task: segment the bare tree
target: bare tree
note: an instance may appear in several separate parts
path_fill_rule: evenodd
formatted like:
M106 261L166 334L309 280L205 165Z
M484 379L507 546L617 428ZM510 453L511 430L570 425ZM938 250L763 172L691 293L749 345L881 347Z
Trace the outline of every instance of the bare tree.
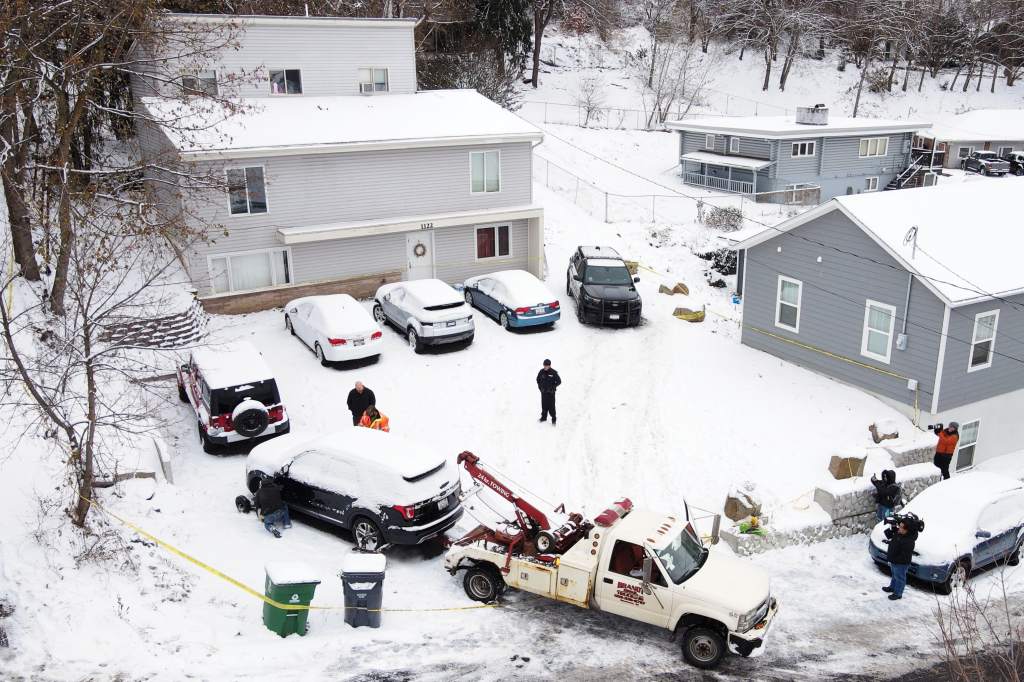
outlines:
M647 114L646 126L650 127L665 120L674 109L677 116L685 116L698 101L710 80L712 60L703 55L693 44L682 40L665 41L657 53L641 53L634 62L635 76L642 86L643 109ZM651 86L646 85L650 76Z
M574 97L575 103L584 116L582 126L587 128L592 118L600 121L604 99L604 80L598 77L587 77L580 79Z
M541 49L544 31L554 15L557 8L561 6L561 0L532 0L533 24L532 65L530 82L533 88L537 88L539 79Z
M655 75L655 69L660 57L659 52L662 42L672 37L675 33L677 26L675 13L678 7L677 0L642 0L639 5L641 16L641 23L648 32L648 45L645 49L648 56L648 69L645 84L646 88L652 88Z

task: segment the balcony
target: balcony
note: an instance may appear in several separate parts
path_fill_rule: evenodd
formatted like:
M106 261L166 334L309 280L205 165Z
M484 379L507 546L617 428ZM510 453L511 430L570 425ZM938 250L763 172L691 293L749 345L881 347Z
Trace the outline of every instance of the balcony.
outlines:
M748 194L753 194L753 183L694 172L686 171L683 174L683 179L686 184L699 186L733 193Z

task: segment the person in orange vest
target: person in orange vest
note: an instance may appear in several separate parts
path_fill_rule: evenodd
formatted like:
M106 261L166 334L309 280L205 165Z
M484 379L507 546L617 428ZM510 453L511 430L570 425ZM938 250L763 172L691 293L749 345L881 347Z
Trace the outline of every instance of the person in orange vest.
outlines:
M371 405L365 411L359 423L360 426L372 429L389 432L389 421L387 417L379 412L375 405Z
M956 450L959 438L958 427L958 422L952 421L944 429L941 423L929 426L938 437L938 441L933 461L934 465L938 467L944 480L950 478L949 467Z

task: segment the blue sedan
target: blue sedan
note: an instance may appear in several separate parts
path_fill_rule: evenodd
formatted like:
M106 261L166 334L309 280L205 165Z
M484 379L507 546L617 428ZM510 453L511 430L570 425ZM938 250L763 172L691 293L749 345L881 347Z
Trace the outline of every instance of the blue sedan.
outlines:
M914 513L926 523L917 540L908 575L932 584L936 592L947 594L964 583L974 570L1003 563L1015 565L1019 562L1024 532L1024 484L1013 478L989 472L973 471L958 474L949 479L930 486L915 497L900 513ZM871 532L868 549L872 560L882 567L888 564L886 553L888 542L885 532L887 524L879 523Z
M521 270L509 270L468 278L464 285L464 296L467 303L493 318L506 329L529 327L554 324L560 318L560 303L541 281L528 272Z

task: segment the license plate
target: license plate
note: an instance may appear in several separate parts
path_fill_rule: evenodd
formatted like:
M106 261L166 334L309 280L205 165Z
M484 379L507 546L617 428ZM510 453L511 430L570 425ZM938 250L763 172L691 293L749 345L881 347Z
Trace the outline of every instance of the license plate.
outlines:
M353 345L356 346L361 346L365 343L364 339L356 339L354 340L353 341Z
M438 500L437 506L439 511L442 510L446 509L449 505L448 499L446 498L439 501Z
M542 314L546 312L546 306L541 306L533 308L533 311L538 314Z
M619 314L610 314L608 319L615 320L621 319Z
M456 326L457 322L458 321L447 321L446 323L446 327L452 327Z

